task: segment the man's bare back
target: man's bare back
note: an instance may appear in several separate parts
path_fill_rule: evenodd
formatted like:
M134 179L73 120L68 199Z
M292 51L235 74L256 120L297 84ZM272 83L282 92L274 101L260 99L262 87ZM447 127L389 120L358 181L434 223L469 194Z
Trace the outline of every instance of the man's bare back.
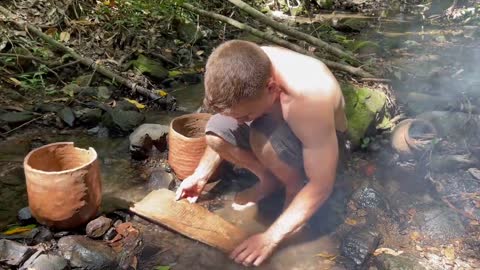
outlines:
M344 110L345 105L344 98L341 91L340 86L334 76L325 64L315 59L296 52L279 47L264 46L262 48L269 57L274 69L275 76L285 92L281 96L280 100L284 117L287 122L291 121L288 116L290 105L293 102L300 96L308 98L310 97L315 98L326 99L329 103L334 104L336 130L343 132L347 130L347 121Z

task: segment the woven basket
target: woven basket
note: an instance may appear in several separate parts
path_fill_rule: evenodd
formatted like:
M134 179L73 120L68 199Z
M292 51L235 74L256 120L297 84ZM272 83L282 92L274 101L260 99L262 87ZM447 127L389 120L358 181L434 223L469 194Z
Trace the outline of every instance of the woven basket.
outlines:
M101 175L96 151L91 147L87 150L75 147L72 142L59 142L46 145L33 150L24 158L24 168L29 206L32 214L40 224L57 229L72 229L83 225L97 215L101 201Z
M206 124L211 116L211 114L205 113L196 113L179 116L173 119L170 124L170 129L168 137L169 152L168 155L168 162L178 178L182 180L191 175L198 165L200 160L204 153L206 148L205 131Z

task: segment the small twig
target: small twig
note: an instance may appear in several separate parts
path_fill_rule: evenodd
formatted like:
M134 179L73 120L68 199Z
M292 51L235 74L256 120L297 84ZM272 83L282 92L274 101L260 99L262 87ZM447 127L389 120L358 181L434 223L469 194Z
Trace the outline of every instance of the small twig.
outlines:
M153 52L151 52L147 53L166 62L173 65L173 66L178 67L178 64L170 60L166 57L161 54Z
M0 56L9 57L13 57L27 59L36 61L43 64L48 65L49 63L43 60L33 56L22 55L18 54L4 53L0 53Z
M77 60L69 63L54 67L51 68L51 70L61 69L69 66L77 64L81 62L80 60Z
M444 197L442 197L442 201L446 203L451 209L460 214L464 216L469 219L476 220L478 219L473 216L473 215L464 211L460 210L453 205L449 200Z
M29 121L22 124L6 132L0 134L0 135L4 136L10 133L34 122L40 119L54 114L55 113L48 113L43 115L42 115Z
M391 80L390 79L378 78L362 78L359 80L364 81L380 82L391 82Z

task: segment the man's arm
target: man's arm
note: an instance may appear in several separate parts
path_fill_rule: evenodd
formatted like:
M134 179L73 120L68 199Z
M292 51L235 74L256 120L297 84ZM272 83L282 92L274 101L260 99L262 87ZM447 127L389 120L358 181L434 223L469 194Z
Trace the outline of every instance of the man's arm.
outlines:
M288 121L293 131L301 141L303 146L304 169L309 181L296 196L290 205L276 221L267 231L275 240L279 242L290 235L305 224L314 213L327 199L330 195L334 185L339 152L335 126L333 105L328 98L319 98L319 100L308 100L294 104Z
M333 105L324 98L318 100L298 101L289 108L288 122L293 131L303 143L303 150L304 168L309 181L295 197L289 206L267 231L250 237L238 246L230 255L232 259L247 266L252 265L259 266L265 259L269 257L279 243L284 239L292 234L299 228L303 226L314 213L326 200L332 191L335 178L338 155L338 146L335 127Z

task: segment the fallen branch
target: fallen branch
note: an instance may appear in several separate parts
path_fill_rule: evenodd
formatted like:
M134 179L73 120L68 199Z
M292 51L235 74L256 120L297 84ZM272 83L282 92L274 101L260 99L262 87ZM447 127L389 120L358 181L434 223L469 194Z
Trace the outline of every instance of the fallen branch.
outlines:
M299 31L293 29L270 18L254 8L244 2L240 0L227 0L256 19L270 26L276 30L293 37L299 39L303 40L309 43L335 55L340 58L344 58L352 60L357 63L361 63L350 53L342 50L320 39Z
M26 59L31 60L33 60L46 65L49 65L49 63L41 59L34 56L23 55L19 54L4 53L0 53L0 58L1 56L6 57L13 57Z
M345 64L338 63L333 61L323 59L318 56L318 54L314 54L297 45L280 38L274 35L267 33L261 31L245 24L225 16L198 8L186 3L182 3L181 7L198 14L222 21L240 29L244 30L256 36L272 42L297 52L304 54L309 55L318 59L324 63L330 68L347 72L360 77L373 77L371 74L365 71L360 68L355 67Z
M60 50L66 53L69 53L73 58L77 60L82 64L88 67L113 80L118 82L134 91L144 96L154 100L158 103L162 105L167 105L167 98L161 96L154 93L148 89L138 85L122 77L107 69L93 60L87 57L83 57L76 52L71 48L65 46L42 32L42 31L26 22L21 22L18 18L11 21L19 27L23 29L27 28L28 30L36 35L51 45ZM0 6L0 13L2 13L9 18L13 16L11 12L4 8L5 7Z

